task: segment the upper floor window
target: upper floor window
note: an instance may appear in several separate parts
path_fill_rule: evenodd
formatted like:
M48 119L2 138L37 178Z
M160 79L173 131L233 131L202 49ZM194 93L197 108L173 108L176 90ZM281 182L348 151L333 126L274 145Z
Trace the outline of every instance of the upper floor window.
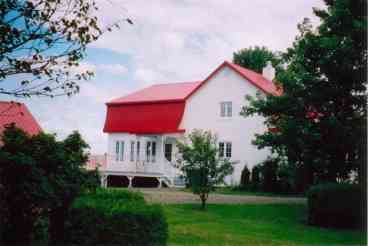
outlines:
M225 102L221 102L220 105L220 116L223 117L232 117L232 103L231 101L227 101Z
M222 157L231 158L232 154L232 143L230 142L219 142L219 157Z

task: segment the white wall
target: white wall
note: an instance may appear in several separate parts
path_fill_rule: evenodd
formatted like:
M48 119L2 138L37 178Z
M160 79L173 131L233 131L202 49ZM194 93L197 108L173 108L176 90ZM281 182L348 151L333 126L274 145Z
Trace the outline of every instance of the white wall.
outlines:
M241 109L245 104L245 95L255 95L258 90L255 86L246 80L228 67L224 67L213 77L187 100L184 115L180 127L188 133L194 129L201 129L210 130L218 135L218 141L228 141L232 142L232 156L231 160L239 162L234 167L234 172L232 176L227 178L227 183L239 183L241 172L246 162L249 168L265 159L270 152L267 150L258 150L251 142L254 138L255 133L263 133L266 129L263 123L263 118L259 116L245 118L239 115ZM227 118L220 117L220 101L232 101L232 118Z

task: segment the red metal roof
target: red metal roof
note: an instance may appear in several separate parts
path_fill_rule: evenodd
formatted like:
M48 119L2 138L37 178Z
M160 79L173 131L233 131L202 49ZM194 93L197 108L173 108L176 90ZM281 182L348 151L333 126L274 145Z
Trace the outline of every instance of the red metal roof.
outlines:
M184 112L185 105L185 101L193 94L204 84L209 80L219 71L226 66L230 68L251 83L266 93L280 96L281 92L273 82L266 79L262 75L248 69L243 68L235 64L225 61L203 81L165 84L159 84L151 86L128 95L111 101L107 103L107 114L104 128L104 132L125 132L139 134L184 132L184 129L178 129Z
M175 101L180 101L185 99L190 93L196 87L202 82L197 81L195 82L187 82L164 84L157 84L143 89L135 92L123 97L110 101L107 105L118 104L145 103L150 102L159 102L166 101L164 102Z
M26 132L31 135L38 134L42 129L38 123L23 103L3 101L0 101L0 135L3 131L5 126L14 122L16 126L22 129Z

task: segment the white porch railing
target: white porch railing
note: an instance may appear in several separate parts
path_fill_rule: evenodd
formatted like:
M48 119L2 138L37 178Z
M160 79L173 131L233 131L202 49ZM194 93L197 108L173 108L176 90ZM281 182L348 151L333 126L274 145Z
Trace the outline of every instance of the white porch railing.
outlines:
M164 176L171 178L175 177L179 174L179 170L175 167L175 163L167 161L165 157L164 160L156 159L155 162L148 162L145 160L134 161L126 160L121 161L116 159L116 155L107 155L107 165L106 170L111 171L141 173L159 173Z

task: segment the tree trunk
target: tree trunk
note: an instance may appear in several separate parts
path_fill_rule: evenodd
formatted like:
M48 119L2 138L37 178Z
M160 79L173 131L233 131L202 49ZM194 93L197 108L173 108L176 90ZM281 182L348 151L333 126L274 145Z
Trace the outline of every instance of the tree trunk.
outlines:
M53 209L52 209L49 214L49 244L52 245L62 244L64 242L65 236L65 222L67 217L68 209L69 208L68 204L65 204L61 206Z
M208 197L208 195L204 193L202 194L200 194L201 204L201 209L204 210L206 209L206 201Z

